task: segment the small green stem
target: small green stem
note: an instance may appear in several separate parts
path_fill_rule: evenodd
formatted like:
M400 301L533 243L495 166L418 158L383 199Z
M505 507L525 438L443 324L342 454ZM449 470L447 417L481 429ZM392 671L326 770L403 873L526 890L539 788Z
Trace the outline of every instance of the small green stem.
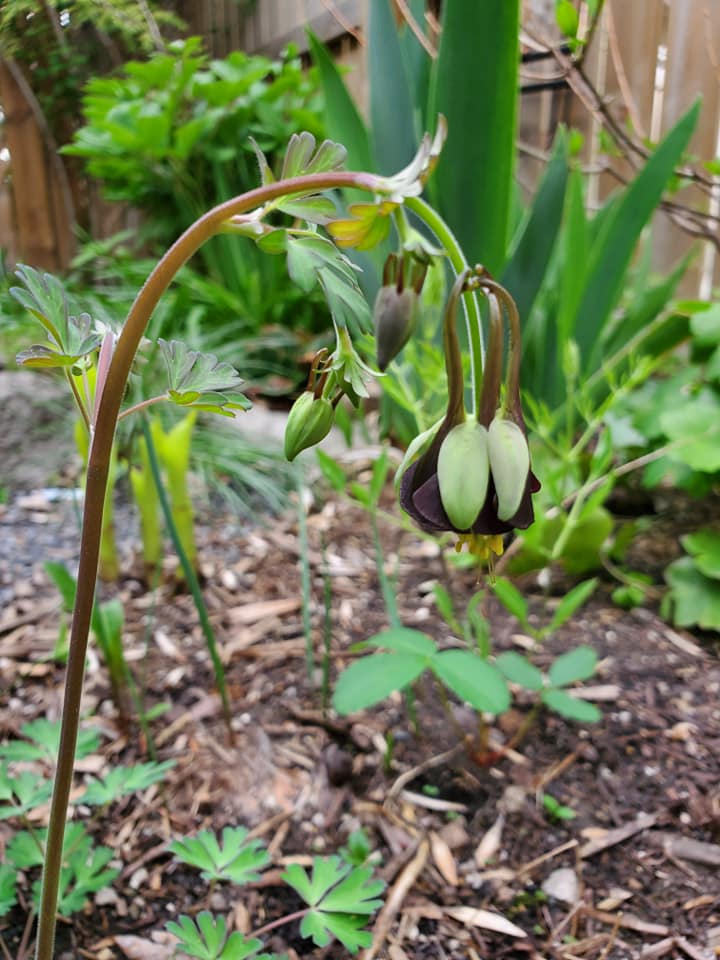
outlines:
M369 511L373 540L377 573L391 627L396 628L401 626L401 621L397 607L395 592L384 568L384 555L381 541L376 508L372 506Z
M87 430L90 431L90 417L86 405L81 396L72 374L68 368L64 368L65 372L65 376L74 397L78 410Z
M168 401L168 397L166 393L137 403L120 412L118 416L118 422L131 415L158 403Z
M470 268L459 244L446 223L432 207L419 197L405 199L405 207L417 215L434 234L447 253L451 265L456 275ZM470 351L473 396L477 396L483 368L483 343L481 318L477 299L474 291L469 291L464 294L463 299Z

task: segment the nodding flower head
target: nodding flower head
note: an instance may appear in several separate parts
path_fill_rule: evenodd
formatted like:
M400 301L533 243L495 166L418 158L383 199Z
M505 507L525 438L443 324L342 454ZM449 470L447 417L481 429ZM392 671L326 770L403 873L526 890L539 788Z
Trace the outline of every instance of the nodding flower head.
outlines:
M472 552L484 559L503 551L502 535L516 528L525 529L534 521L531 495L541 487L530 467L530 457L520 402L518 379L519 357L519 326L514 304L505 290L485 276L471 278L467 271L458 278L448 301L444 324L444 341L448 382L448 405L446 414L425 452L408 468L401 478L400 505L424 529L431 532L451 531L460 535L460 544L467 542ZM482 385L473 415L465 412L462 361L455 325L457 300L468 285L482 288L487 293L490 310L490 333ZM502 388L503 334L503 306L507 314L511 332L507 380L503 394Z

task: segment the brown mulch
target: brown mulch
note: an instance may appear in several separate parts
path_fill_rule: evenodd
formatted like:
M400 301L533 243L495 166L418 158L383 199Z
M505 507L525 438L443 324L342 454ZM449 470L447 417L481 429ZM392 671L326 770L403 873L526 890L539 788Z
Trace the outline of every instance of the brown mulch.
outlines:
M208 907L247 933L300 905L277 880L284 864L339 850L353 829L366 828L387 886L385 908L373 919L374 947L363 956L396 960L419 958L704 958L720 957L720 663L716 641L673 630L650 610L620 611L606 599L607 585L570 623L529 655L543 669L559 653L582 642L592 644L600 658L598 673L583 693L602 708L603 722L584 729L543 711L520 744L506 750L530 709L530 699L518 691L512 710L492 727L488 749L477 747L475 717L458 703L449 720L431 684L419 683L415 721L399 695L378 708L346 719L322 708L324 637L328 637L330 681L354 656L351 645L386 627L366 515L353 505L331 499L309 515L315 673L308 678L300 596L299 544L293 516L250 529L229 517L208 515L199 527L204 593L226 666L233 713L233 743L227 733L193 602L168 579L154 592L132 575L102 594L119 593L125 608L126 653L147 707L168 706L150 726L159 758L177 761L164 783L111 806L95 826L97 840L114 848L122 874L86 911L60 926L58 955L99 959L170 956L164 924L178 914ZM48 557L74 563L75 514L69 502L48 503L37 497L0 508L0 738L13 737L26 720L60 715L62 669L46 659L57 638L59 602L41 564ZM396 578L401 620L449 646L461 643L437 614L432 587L442 582L461 611L479 587L474 573L456 568L434 543L388 521L382 531L388 573ZM269 844L274 868L240 893L206 884L166 852L172 838L226 825L246 824ZM81 766L96 775L114 764L148 760L147 745L137 726L123 732L110 699L106 671L91 652L83 713L102 732L101 751ZM488 591L483 602L495 650L528 650L531 642ZM345 957L342 948L314 949L291 924L269 939L265 948L288 951L289 956ZM530 579L525 584L537 624L545 623L566 584L559 580L555 596L545 596ZM18 908L0 921L0 935L12 958L22 937L26 915ZM575 811L574 819L553 822L542 808L543 793ZM324 590L332 592L330 631L325 631ZM11 834L12 821L0 822L0 853ZM124 570L138 569L125 539ZM130 519L120 511L120 528L130 529Z

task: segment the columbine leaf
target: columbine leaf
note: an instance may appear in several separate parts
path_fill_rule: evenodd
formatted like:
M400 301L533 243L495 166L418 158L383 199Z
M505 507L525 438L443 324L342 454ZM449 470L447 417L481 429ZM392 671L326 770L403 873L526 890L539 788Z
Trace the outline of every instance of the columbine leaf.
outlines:
M317 281L321 284L336 328L349 328L354 331L365 332L371 329L371 316L369 307L356 280L356 269L349 259L338 251L332 242L321 236L287 237L288 254L287 264L291 279L308 293Z
M228 363L218 360L216 356L192 350L184 342L159 339L158 343L166 363L169 382L168 399L181 406L190 407L233 417L236 410L246 410L251 408L250 401L236 389L244 382L236 370Z
M324 140L315 151L316 142L314 136L308 132L293 134L290 140L284 161L282 172L282 178L342 170L347 157L347 150L343 145L328 139Z
M586 645L582 645L554 659L549 671L549 678L553 687L562 687L577 681L584 681L593 675L597 661L597 655L594 649Z
M167 924L167 929L179 939L179 948L191 956L203 960L241 960L253 956L257 960L273 960L272 955L257 955L257 951L263 945L259 939L246 940L237 930L228 939L225 919L221 916L216 918L207 911L203 911L198 916L196 921L184 915L178 918L178 922L172 921Z
M290 865L282 877L313 909L302 921L301 934L312 939L317 946L326 946L334 936L348 949L353 953L360 947L369 945L371 938L369 933L361 929L368 916L383 904L377 897L384 887L383 881L371 880L372 870L365 868L353 868L334 855L328 858L314 858L311 876L297 864Z
M65 292L59 280L47 273L42 273L26 265L18 265L16 275L25 287L12 287L9 292L17 301L39 320L56 346L60 347L63 342L63 333L67 324L68 310Z
M167 366L169 379L172 389L180 393L187 391L197 391L201 393L209 391L227 391L240 386L244 381L230 364L219 360L213 354L205 354L192 350L182 341L166 341L160 338L158 342Z
M40 760L55 763L58 755L60 735L60 721L52 722L44 718L22 724L20 731L23 737L32 742L13 740L0 746L0 756L11 761L33 761ZM79 760L96 751L99 745L99 739L97 731L93 729L81 729L79 734L76 755Z
M11 776L5 763L0 768L0 820L23 815L46 802L50 797L52 789L51 783L32 771L24 770Z
M673 612L673 621L676 625L684 627L697 625L706 630L720 630L720 592L717 579L706 577L696 566L696 558L686 556L672 563L665 572L665 578L669 585Z
M138 764L132 767L120 766L112 768L102 780L94 778L90 780L87 789L80 799L82 803L92 805L105 805L132 793L146 789L153 784L162 780L167 772L175 766L175 761L165 761L163 762L150 762Z
M434 673L460 698L478 710L495 714L499 714L507 710L510 704L510 695L505 680L498 669L477 655L467 650L454 649L440 652L432 661L431 667Z
M247 829L240 827L225 827L222 832L222 843L218 842L215 834L210 830L203 831L195 837L174 841L169 848L181 861L201 869L203 878L210 880L224 880L239 884L259 879L259 870L266 866L269 861L269 856L261 841L256 839L247 840Z

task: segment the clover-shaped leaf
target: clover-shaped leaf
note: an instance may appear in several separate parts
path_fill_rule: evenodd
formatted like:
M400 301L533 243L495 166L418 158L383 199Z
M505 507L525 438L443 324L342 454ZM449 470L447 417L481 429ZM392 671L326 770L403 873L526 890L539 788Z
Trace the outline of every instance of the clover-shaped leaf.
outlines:
M210 880L224 880L239 884L259 879L258 871L269 863L269 856L261 841L256 839L247 840L247 829L240 827L225 827L222 832L222 840L220 844L215 833L209 830L202 831L193 838L184 838L173 842L169 848L177 858L185 863L200 869L204 878Z
M377 897L385 887L381 880L371 880L372 870L367 868L352 867L337 856L326 858L314 858L311 876L299 864L291 864L282 877L302 898L311 908L302 920L300 931L302 935L312 939L317 946L326 946L334 936L353 954L361 947L369 946L372 938L369 932L363 929L370 914L383 904Z
M219 361L215 355L203 353L190 349L184 342L159 339L158 342L167 367L169 383L168 399L181 406L190 407L233 417L236 410L248 410L251 405L249 400L236 389L244 382L236 370L227 362Z

